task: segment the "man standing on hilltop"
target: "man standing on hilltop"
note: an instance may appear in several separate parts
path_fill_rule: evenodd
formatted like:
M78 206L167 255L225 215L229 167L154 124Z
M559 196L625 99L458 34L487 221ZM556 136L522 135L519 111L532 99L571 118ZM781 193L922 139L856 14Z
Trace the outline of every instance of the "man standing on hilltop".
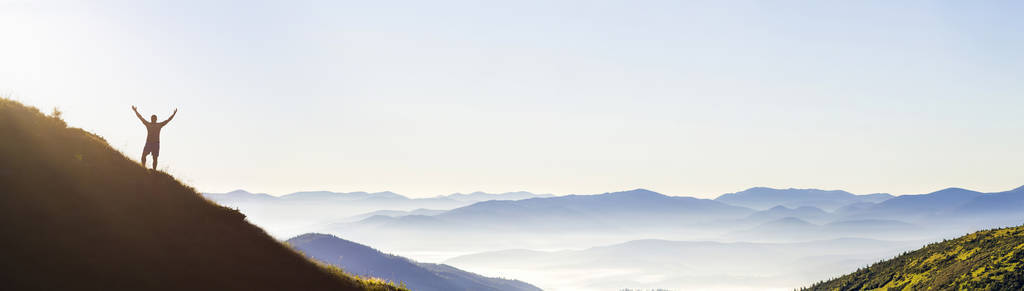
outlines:
M156 170L158 164L160 131L166 124L174 118L178 110L176 109L168 119L162 122L157 122L157 115L151 115L151 121L147 122L139 113L136 106L132 105L132 109L139 120L146 126L148 133L146 142L141 159L143 167L146 163L146 156L151 153L153 157L153 170Z

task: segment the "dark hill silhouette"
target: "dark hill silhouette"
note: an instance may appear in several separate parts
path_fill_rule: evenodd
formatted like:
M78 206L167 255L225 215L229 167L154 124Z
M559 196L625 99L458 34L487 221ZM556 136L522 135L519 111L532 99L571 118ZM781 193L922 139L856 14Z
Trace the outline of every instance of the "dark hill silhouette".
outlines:
M410 289L420 291L457 291L462 290L525 291L539 291L540 289L527 283L519 281L485 277L446 265L423 263L412 261L403 257L385 254L370 247L325 234L304 234L288 240L287 242L307 255L322 262L341 267L355 274L365 275L405 282Z
M231 209L215 205L167 174L147 170L109 146L101 137L77 128L68 128L61 119L45 116L37 110L6 99L0 99L0 230L3 234L0 246L4 253L0 280L5 290L394 290L395 287L342 275L335 269L320 267L267 235L260 229L245 221L245 216Z
M1024 290L1024 253L1021 249L1024 244L1024 227L1013 227L1002 229L980 231L955 239L931 244L920 249L906 253L895 258L877 263L844 276L815 284L803 290L991 290Z

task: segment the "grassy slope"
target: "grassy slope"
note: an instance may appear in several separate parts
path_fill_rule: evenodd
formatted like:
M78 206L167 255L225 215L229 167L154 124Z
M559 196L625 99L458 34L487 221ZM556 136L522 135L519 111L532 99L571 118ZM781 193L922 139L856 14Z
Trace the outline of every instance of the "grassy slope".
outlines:
M391 285L341 274L340 270L317 266L247 222L241 213L206 201L193 189L180 183L167 174L148 171L109 146L102 138L80 129L69 128L58 118L47 117L34 109L0 97L0 247L1 257L0 280L5 290L365 290L400 290Z
M955 239L931 244L925 247L873 265L841 277L813 285L808 289L815 290L951 290L1024 290L1024 267L1021 262L1024 258L1024 226L1009 228L981 231Z

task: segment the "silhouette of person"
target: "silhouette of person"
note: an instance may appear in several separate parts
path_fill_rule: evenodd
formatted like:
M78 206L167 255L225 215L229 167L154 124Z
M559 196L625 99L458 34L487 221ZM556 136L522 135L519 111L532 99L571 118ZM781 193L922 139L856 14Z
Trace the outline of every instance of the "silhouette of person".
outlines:
M132 105L132 109L139 120L145 125L148 132L146 143L142 155L141 162L144 167L146 163L146 156L152 153L153 161L153 170L156 170L157 166L160 147L159 143L160 141L160 132L163 126L173 119L178 110L176 109L168 119L162 122L157 122L157 115L151 115L151 121L147 122L139 113L136 106Z

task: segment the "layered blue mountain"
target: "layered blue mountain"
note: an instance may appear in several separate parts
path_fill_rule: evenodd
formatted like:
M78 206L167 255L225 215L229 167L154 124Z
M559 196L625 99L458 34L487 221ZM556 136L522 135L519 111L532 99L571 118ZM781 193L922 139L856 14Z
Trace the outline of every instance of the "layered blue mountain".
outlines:
M400 217L405 216L416 215L431 216L443 213L447 210L427 209L420 208L416 209L407 211L391 210L379 210L352 216L347 219L348 222L352 222L357 221L376 216L389 217Z
M511 201L490 201L480 202L432 216L413 215L398 217L375 216L359 222L358 224L394 228L414 228L421 229L425 227L537 231L582 230L604 230L609 231L635 228L670 227L743 217L755 212L747 208L728 205L713 200L684 197L668 196L644 189L591 195L572 195Z
M363 276L369 276L406 284L411 290L424 291L530 291L540 291L537 287L521 281L486 277L441 264L419 263L400 256L385 254L373 248L326 234L305 234L287 240L288 244L310 257L319 261L342 268L350 273Z
M552 197L555 195L549 194L536 194L524 191L510 192L494 194L477 191L468 194L456 193L437 197L440 198L445 198L460 201L469 201L476 202L492 200L519 200L533 198L541 198Z
M759 210L765 210L777 206L784 206L790 208L796 208L805 206L818 208L823 210L830 211L852 204L861 202L876 203L891 199L893 195L881 193L877 194L857 195L841 190L795 189L778 189L763 187L755 187L740 192L724 194L714 200L732 205L746 207Z
M373 199L390 200L404 200L430 202L476 202L492 200L517 200L544 197L553 197L553 194L536 194L524 191L500 193L475 192L466 194L456 193L428 198L410 198L390 191L378 192L342 192L320 191L304 191L287 194L277 197L262 193L251 193L241 189L225 193L204 193L203 195L214 201L307 201L315 202L347 201Z
M877 204L858 209L846 209L842 212L837 212L837 214L848 219L892 219L910 221L916 221L937 218L943 214L951 211L972 201L991 194L984 194L980 192L959 188L949 188L926 194L904 195L898 196Z
M929 225L939 229L945 229L947 234L962 234L967 231L973 231L987 228L1019 225L1024 219L1024 186L1010 191L991 193L985 193L959 188L949 188L927 194L903 195L877 204L851 209L842 209L835 213L838 220L861 219L875 219L898 220L923 225Z
M203 196L215 202L232 202L236 203L261 202L261 201L266 202L277 200L278 197L263 193L251 193L241 189L239 189L226 193L220 193L216 194L208 193L204 193Z
M471 204L476 202L492 200L516 200L543 197L552 197L552 194L535 194L523 191L492 194L493 193L476 192L465 194L458 193L428 198L410 198L390 191L378 192L350 192L308 191L291 193L277 197L261 193L251 193L244 190L237 190L227 193L204 193L205 197L216 202L224 204L243 203L264 203L270 206L292 203L303 204L319 204L342 203L346 205L361 205L386 207L391 206L388 210L407 210L411 207L419 208L449 209Z
M955 215L994 215L1007 214L1024 213L1024 186L1008 191L983 195L960 205L951 212Z
M389 191L372 193L364 192L354 192L342 193L326 191L307 191L305 192L298 192L284 195L279 198L286 200L311 201L337 200L348 201L353 200L376 199L386 199L409 200L409 198Z
M392 192L347 192L315 191L297 192L279 196L275 196L259 193L250 193L243 190L237 190L227 193L204 193L204 197L219 204L237 209L247 214L250 220L258 224L274 236L282 239L322 229L327 225L344 222L349 222L379 214L389 216L396 216L420 214L435 214L441 211L469 205L482 200L508 200L550 196L550 194L534 194L527 192L513 192L496 194L477 192L466 194L454 194L428 198L411 198ZM352 217L384 210L388 211L360 217ZM431 209L420 211L416 209Z
M818 208L809 206L803 206L795 208L790 208L780 205L769 209L756 212L743 219L743 221L750 222L765 222L788 217L797 218L812 222L824 222L829 220L833 217L830 213Z

